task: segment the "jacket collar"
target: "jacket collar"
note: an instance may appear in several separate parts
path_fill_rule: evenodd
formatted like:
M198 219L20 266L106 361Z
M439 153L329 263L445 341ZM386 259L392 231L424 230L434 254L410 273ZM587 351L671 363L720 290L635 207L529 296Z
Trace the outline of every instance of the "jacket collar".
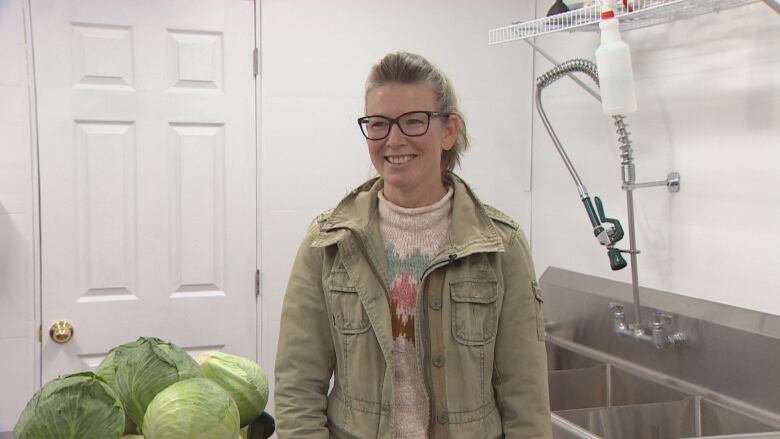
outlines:
M453 209L451 230L448 244L445 249L448 257L459 257L478 252L502 252L504 249L501 238L487 210L467 184L456 174L449 172L444 177L453 188ZM352 230L360 240L380 240L377 221L378 192L383 188L383 180L378 177L365 182L341 200L335 209L319 217L320 233L312 243L312 247L322 247L334 244L341 240L345 234L339 231Z

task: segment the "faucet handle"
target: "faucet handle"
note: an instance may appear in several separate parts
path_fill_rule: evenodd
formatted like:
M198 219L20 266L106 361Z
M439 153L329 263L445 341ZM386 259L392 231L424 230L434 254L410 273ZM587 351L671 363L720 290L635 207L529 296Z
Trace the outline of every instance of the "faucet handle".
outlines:
M665 321L671 323L673 316L670 314L661 310L655 310L654 315L654 322L658 323L662 323Z
M616 219L606 217L602 201L597 195L594 199L601 223L609 223L612 227L608 231L609 240L612 245L620 241L624 236L624 232L620 222Z
M622 313L624 308L624 305L620 303L614 302L610 302L610 310L616 313Z

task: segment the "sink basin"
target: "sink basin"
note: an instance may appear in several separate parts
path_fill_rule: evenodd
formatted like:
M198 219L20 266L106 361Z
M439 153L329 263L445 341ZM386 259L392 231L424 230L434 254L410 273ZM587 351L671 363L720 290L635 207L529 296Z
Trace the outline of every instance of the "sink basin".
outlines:
M565 370L572 369L587 368L600 365L602 363L584 355L572 351L555 344L548 342L546 345L548 370Z
M640 404L673 401L678 401L690 395L619 369L610 364L604 364L582 355L556 345L548 344L548 378L551 410L553 411L635 404Z
M776 421L762 421L713 401L646 378L635 371L629 371L608 362L603 362L552 343L547 343L547 350L550 405L557 421L553 423L555 439L593 438L616 439L665 439L721 436L732 438L780 438L780 425L771 425Z
M548 371L548 378L551 410L555 411L599 407L605 407L675 401L681 400L690 395L674 389L623 371L609 364L602 364L588 368Z
M681 400L648 404L630 405L557 411L556 414L600 437L607 439L668 439L702 437L722 435L738 435L778 431L780 428L766 424L753 418L697 396L692 396Z

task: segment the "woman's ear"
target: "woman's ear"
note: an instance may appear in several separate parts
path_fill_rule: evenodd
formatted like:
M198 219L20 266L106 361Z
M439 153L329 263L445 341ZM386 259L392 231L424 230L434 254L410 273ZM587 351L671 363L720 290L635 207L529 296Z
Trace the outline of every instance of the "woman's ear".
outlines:
M460 126L462 122L461 118L455 114L450 114L447 118L443 125L442 150L449 150L453 148L456 142Z

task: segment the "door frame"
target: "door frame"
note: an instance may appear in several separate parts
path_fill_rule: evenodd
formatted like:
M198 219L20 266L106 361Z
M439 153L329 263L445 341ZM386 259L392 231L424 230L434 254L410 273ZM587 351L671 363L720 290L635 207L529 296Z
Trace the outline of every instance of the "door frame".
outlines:
M256 207L256 269L259 276L256 293L256 325L257 329L256 338L256 356L255 361L260 365L263 359L263 332L264 308L263 304L265 295L263 287L262 238L263 221L262 210L263 205L262 194L262 147L262 113L262 43L262 0L253 0L254 6L254 22L256 65L256 74L254 79L255 89L255 149ZM270 370L263 366L264 371Z
M34 388L39 389L42 385L42 339L43 335L42 320L42 290L41 286L42 278L41 266L42 262L41 231L40 181L37 98L37 88L35 80L34 45L32 31L32 9L31 0L22 0L23 18L25 25L25 32L28 84L28 96L30 112L30 132L32 172L33 234L33 268L34 326L32 330L34 342Z

